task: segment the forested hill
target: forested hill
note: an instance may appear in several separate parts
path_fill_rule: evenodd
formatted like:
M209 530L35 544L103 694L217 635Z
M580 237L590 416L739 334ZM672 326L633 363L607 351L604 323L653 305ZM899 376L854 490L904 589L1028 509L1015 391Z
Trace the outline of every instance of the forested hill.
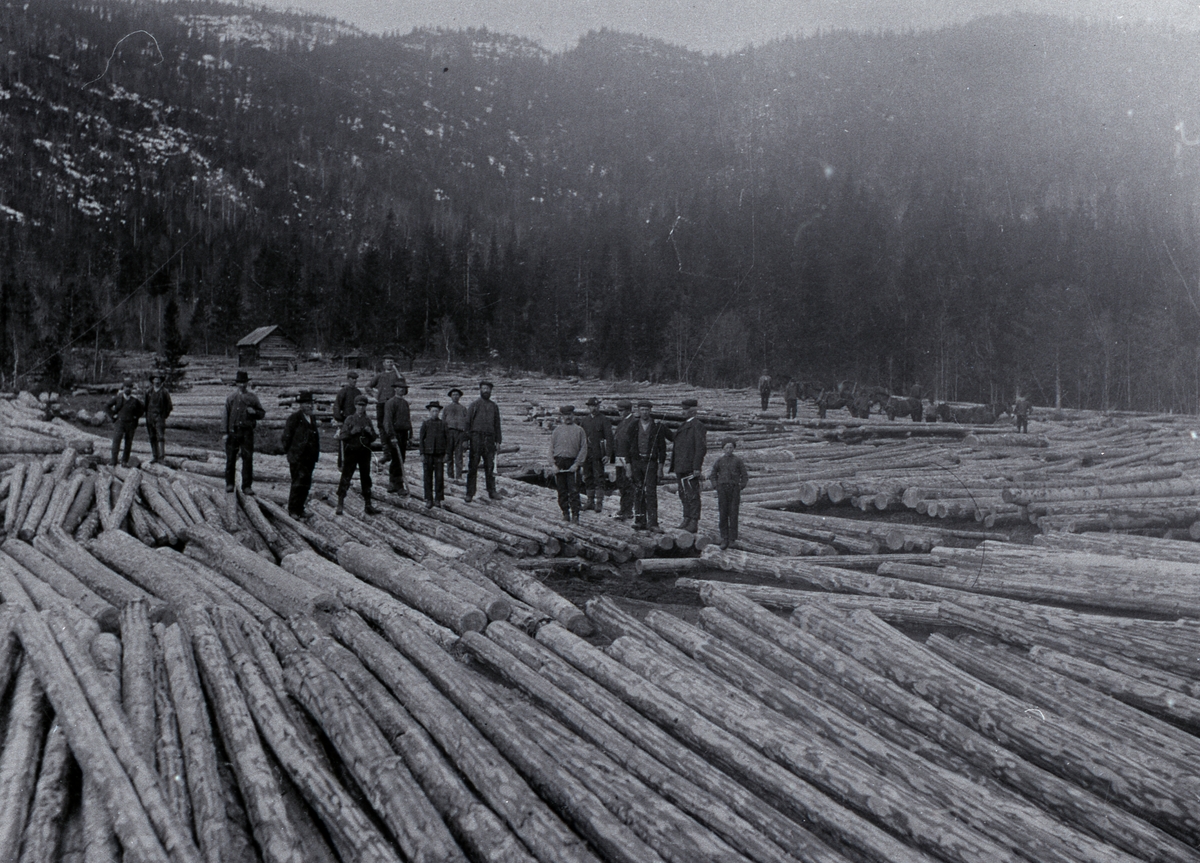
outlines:
M369 36L330 21L214 4L35 1L0 8L0 384L30 369L57 369L66 347L157 346L169 311L197 350L223 350L255 326L276 322L309 349L392 347L541 369L738 383L756 378L762 367L807 378L854 378L899 389L917 380L947 398L1011 398L1016 386L1051 404L1059 381L1064 405L1195 410L1200 392L1200 85L1200 37L1151 29L1099 27L1046 18L1004 16L932 33L901 35L832 34L779 42L731 56L707 56L611 31L591 34L566 54L486 31Z

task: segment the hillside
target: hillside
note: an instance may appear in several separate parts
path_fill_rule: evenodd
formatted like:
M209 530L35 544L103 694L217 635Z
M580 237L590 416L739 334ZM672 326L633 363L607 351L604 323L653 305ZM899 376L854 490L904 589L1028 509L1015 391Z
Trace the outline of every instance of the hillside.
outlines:
M255 325L277 322L309 349L398 347L456 358L487 357L520 367L732 383L748 380L763 366L808 378L852 377L899 389L918 379L950 399L1009 398L1018 386L1043 403L1192 411L1200 393L1195 225L1198 36L1162 30L1079 24L1043 17L998 17L931 33L900 35L831 34L718 58L604 30L563 54L487 31L371 36L327 20L210 4L88 4L42 0L0 10L0 36L8 47L0 71L1 374L81 373L64 348L155 347L171 299L194 351L222 351Z

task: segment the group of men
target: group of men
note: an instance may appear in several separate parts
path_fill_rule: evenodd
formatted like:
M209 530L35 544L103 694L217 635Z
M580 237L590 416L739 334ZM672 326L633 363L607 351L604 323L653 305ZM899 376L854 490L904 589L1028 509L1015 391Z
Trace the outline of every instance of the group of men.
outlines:
M119 391L107 405L105 410L114 424L110 464L128 466L134 436L140 419L144 414L154 462L161 462L165 453L165 423L173 408L170 392L166 389L164 375L157 371L152 374L150 387L140 396L134 392L132 378L125 378Z

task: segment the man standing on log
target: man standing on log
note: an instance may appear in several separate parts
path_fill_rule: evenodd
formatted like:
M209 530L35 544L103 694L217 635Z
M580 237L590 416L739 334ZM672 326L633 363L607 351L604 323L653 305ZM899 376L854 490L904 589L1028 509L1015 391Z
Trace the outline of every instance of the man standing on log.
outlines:
M550 443L551 459L555 468L555 481L558 493L558 502L565 522L579 523L581 503L576 477L578 469L590 460L588 435L581 426L575 423L574 405L565 405L560 408L562 422L553 430Z
M384 427L384 414L387 402L394 396L397 385L404 380L395 369L395 361L393 357L388 356L383 358L384 370L374 376L367 387L375 390L376 406L376 424L381 431ZM385 446L383 460L387 461L390 457L390 448Z
M155 371L151 377L151 386L145 396L146 424L149 440L152 450L152 461L156 463L162 462L165 455L165 429L166 421L173 408L173 404L170 393L165 387L165 378L162 372Z
M630 477L634 493L635 529L658 530L657 486L666 458L666 441L675 439L673 433L663 424L654 420L652 416L652 403L646 399L638 402L639 416L630 433Z
M402 376L394 385L393 395L384 406L382 429L389 468L389 478L388 493L401 493L405 491L404 465L406 459L408 444L412 436L412 426L410 406L404 397L408 391L407 382Z
M1032 408L1030 401L1018 392L1014 406L1014 414L1016 419L1018 433L1027 433L1029 418Z
M442 418L446 425L447 433L447 452L448 472L451 479L463 479L463 457L469 441L467 430L467 408L459 402L464 392L455 386L447 392L452 402L442 410Z
M337 491L336 515L344 514L344 501L356 469L358 470L364 502L364 514L375 515L381 512L372 505L371 488L371 443L378 437L367 413L368 397L361 394L355 400L356 411L347 418L337 434L344 444L344 463Z
M587 494L587 509L601 512L603 505L605 476L604 461L606 457L611 457L614 452L613 429L611 421L600 410L601 399L593 396L586 401L590 412L579 423L587 437L588 451L586 459L583 464L583 479Z
M724 550L736 543L738 536L738 522L741 492L749 482L748 472L744 461L733 453L737 444L731 436L722 441L723 454L713 464L709 477L717 492L718 506L718 526L720 538L720 549Z
M335 397L332 408L333 421L339 429L346 418L355 412L355 400L360 393L357 384L359 373L352 369L347 372L347 383L338 392ZM339 438L339 444L337 465L340 470L343 466L343 451L342 444Z
M784 394L786 410L786 419L797 419L797 409L800 389L799 382L793 378L789 378L784 390Z
M313 471L319 458L319 431L314 416L314 400L312 391L302 391L299 395L299 405L297 410L291 414L286 422L281 438L281 445L288 461L291 478L291 485L288 502L288 514L297 519L308 519L305 506L312 482Z
M124 443L123 455L120 460L121 466L127 466L130 458L133 438L140 418L144 412L144 404L133 392L133 382L131 378L124 378L121 389L106 406L106 411L114 423L114 431L112 440L111 465L117 466L122 442Z
M471 404L467 413L467 427L469 435L469 450L467 484L465 498L467 504L472 501L477 489L477 476L480 460L483 461L487 491L490 499L498 499L495 480L495 456L502 439L499 409L491 399L493 383L486 380L480 382L480 397Z
M772 381L768 369L764 369L758 383L758 388L761 399L762 410L765 411L768 409L772 386Z
M706 454L706 427L696 417L698 409L698 401L690 398L680 402L686 419L675 431L671 462L671 470L678 479L678 490L683 510L683 520L678 528L691 533L697 532L701 509L700 488L704 458Z
M242 489L244 494L252 496L254 436L257 421L264 418L266 413L257 395L248 391L248 373L244 370L238 370L235 380L236 390L227 399L225 407L224 438L226 457L225 484L227 493L234 492L237 459L240 454L242 460Z
M637 424L637 418L632 411L632 402L628 399L620 399L616 402L621 417L614 431L613 438L614 447L612 461L615 466L616 482L619 492L619 509L616 519L626 521L634 516L634 492L630 477L631 436Z
M445 422L438 417L442 407L439 401L431 401L426 407L430 415L421 425L418 437L418 446L423 462L423 481L424 501L426 508L442 507L444 496L444 464L448 450L448 436Z

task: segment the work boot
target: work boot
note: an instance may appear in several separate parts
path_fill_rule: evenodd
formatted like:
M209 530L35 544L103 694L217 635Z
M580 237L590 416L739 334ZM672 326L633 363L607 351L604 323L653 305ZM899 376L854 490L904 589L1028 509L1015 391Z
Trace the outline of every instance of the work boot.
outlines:
M587 496L587 500L586 504L583 508L586 510L592 510L595 505L595 492L589 492Z
M242 493L246 496L255 496L255 493L251 487L246 486L242 488Z
M387 492L393 494L399 494L403 492L403 488L398 483L390 482L387 488Z
M571 523L571 513L567 510L563 510L563 521L567 523Z
M675 529L683 531L687 531L688 529L689 520L685 517Z
M382 511L373 506L371 496L369 493L364 496L364 513L367 515L377 515Z
M345 496L338 496L337 499L336 509L335 511L336 515L344 515L344 504Z
M730 543L726 537L722 536L720 539L719 545L718 547L723 551L729 547Z
M235 492L235 486L231 484L226 484L225 490L227 494L231 494ZM113 466L116 466L115 461Z
M597 494L595 501L594 510L597 514L602 512L604 496L601 494Z
M694 534L698 532L698 520L691 520L687 522L687 526L683 529L687 532Z
M579 524L580 520L580 516L578 511L574 511L571 516L571 522L575 524Z

